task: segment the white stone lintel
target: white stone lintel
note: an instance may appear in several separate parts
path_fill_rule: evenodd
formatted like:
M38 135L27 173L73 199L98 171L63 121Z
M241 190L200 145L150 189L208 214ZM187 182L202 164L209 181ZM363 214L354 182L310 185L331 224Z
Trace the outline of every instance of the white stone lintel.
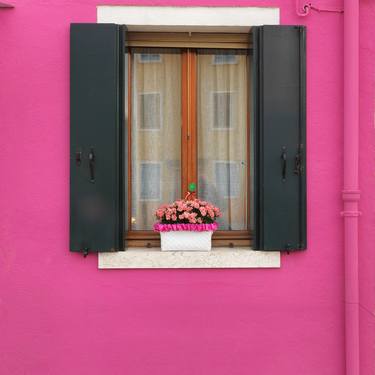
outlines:
M115 6L105 5L97 6L97 23L112 23L126 25L129 31L167 31L171 32L182 31L207 32L248 32L252 26L265 25L272 25L279 24L280 20L280 13L279 8L273 7L184 7L178 6L174 7L170 6L125 6L119 5Z

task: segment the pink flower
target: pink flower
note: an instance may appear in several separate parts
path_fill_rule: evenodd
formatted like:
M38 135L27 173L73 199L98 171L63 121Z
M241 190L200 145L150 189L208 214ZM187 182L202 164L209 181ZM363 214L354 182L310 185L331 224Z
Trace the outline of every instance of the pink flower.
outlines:
M166 204L161 205L155 212L156 218L161 221L165 220L168 221L172 221L175 223L184 223L188 222L192 224L198 223L201 224L207 221L212 222L218 217L222 216L220 209L211 203L206 201L201 201L197 199L185 201L180 199L181 200L177 200L170 205ZM192 211L196 210L196 212Z
M207 213L205 208L204 207L200 207L199 209L202 216L206 216Z

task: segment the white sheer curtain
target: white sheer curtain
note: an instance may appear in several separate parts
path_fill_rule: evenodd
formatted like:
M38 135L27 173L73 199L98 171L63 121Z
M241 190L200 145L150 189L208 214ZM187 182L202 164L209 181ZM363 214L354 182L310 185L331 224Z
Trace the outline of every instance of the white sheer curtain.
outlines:
M132 97L131 120L131 142L132 212L132 230L150 230L155 220L154 212L160 204L174 201L181 196L181 64L181 54L179 50L165 49L144 48L132 50Z
M223 216L220 220L220 230L246 230L248 226L248 107L249 98L248 93L248 53L240 50L199 50L197 62L198 80L197 84L198 90L197 116L198 128L198 196L202 199L209 200L221 208Z

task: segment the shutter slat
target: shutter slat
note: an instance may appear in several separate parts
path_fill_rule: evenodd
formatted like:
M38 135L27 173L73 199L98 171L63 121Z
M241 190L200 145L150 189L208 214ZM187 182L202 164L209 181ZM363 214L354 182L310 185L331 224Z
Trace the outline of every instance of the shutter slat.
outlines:
M87 252L120 250L123 246L122 236L123 230L123 199L122 144L121 119L122 115L121 48L122 40L120 26L109 24L72 24L70 35L70 175L70 250Z
M301 26L261 26L253 28L254 58L254 142L255 194L254 198L255 212L255 235L254 248L261 250L300 250L306 248L306 151L305 78L305 28Z

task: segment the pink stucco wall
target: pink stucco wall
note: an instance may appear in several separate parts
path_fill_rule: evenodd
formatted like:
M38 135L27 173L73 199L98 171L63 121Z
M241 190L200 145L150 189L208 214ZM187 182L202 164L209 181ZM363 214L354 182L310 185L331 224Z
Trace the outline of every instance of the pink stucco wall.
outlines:
M133 1L138 5L185 5L280 6L282 24L306 24L308 32L308 92L308 251L282 256L282 269L266 270L128 270L98 271L96 255L85 258L68 252L69 116L69 23L74 22L96 22L96 0L13 0L14 10L0 10L0 375L34 374L43 375L120 374L143 375L149 374L282 375L343 375L345 370L344 346L343 263L343 233L341 212L342 166L343 15L335 13L313 13L303 18L296 16L294 0L257 1L253 0ZM375 371L375 194L374 156L375 10L372 0L361 0L360 26L360 187L362 191L360 229L360 274L361 292L360 321L362 375L373 375ZM315 6L342 6L341 2L312 0ZM117 0L115 4L130 4Z

